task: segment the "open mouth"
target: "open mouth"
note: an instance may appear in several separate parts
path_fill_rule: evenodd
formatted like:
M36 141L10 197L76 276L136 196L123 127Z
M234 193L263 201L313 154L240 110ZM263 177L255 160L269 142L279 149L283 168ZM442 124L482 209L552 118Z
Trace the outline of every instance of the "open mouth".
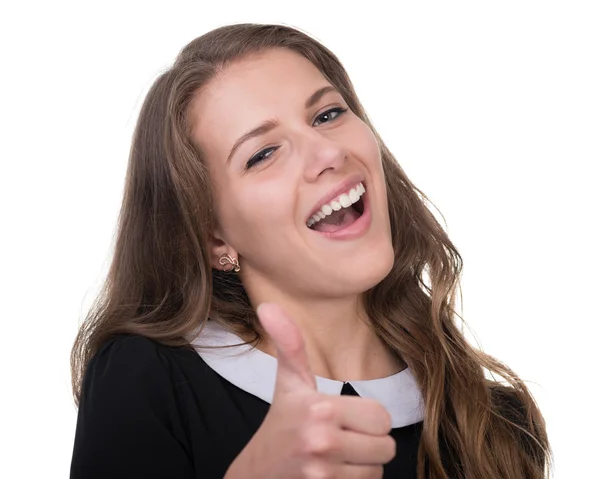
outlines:
M354 187L349 190L327 204L323 205L322 208L307 221L307 226L311 229L323 233L333 233L339 231L348 227L355 223L363 214L365 209L364 196L366 192L364 185L360 182Z

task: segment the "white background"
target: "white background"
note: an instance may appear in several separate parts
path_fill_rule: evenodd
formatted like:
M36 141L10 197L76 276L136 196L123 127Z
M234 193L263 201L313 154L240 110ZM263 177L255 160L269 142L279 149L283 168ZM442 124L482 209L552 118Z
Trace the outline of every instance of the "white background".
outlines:
M2 220L0 243L2 344L0 349L2 457L1 478L68 477L77 414L70 395L69 352L79 323L93 300L107 269L126 167L130 138L143 97L152 82L188 41L217 26L238 22L283 23L301 28L333 50L345 65L372 120L407 173L443 213L449 233L464 258L463 293L465 318L484 350L503 360L528 382L545 415L556 458L556 478L593 477L597 472L599 416L595 389L598 378L599 221L598 164L600 156L600 18L598 1L424 2L296 2L203 2L17 2L0 8L0 193Z

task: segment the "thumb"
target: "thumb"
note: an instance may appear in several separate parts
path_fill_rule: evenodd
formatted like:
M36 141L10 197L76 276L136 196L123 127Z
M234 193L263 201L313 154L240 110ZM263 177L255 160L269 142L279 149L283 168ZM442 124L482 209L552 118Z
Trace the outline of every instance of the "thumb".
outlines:
M274 303L261 303L257 309L257 314L260 321L276 349L278 365L275 391L275 395L284 392L297 392L301 390L308 390L317 391L315 376L312 372L309 363L301 330L283 308Z

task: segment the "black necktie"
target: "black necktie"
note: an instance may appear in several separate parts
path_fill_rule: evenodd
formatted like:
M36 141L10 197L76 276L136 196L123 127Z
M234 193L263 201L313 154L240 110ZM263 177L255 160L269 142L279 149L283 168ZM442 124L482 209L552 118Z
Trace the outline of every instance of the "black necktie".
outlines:
M341 395L348 395L359 396L359 395L355 390L350 383L346 382L344 382L341 392Z

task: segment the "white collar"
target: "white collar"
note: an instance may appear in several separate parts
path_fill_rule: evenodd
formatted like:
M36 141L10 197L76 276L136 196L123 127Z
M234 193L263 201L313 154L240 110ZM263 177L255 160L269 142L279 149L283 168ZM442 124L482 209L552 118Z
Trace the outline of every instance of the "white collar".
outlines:
M209 320L202 331L191 343L203 360L218 374L236 386L271 404L273 397L277 367L277 359L243 342L241 338L226 329L215 321ZM348 381L360 396L377 400L383 405L391 416L393 428L403 427L422 421L424 416L423 398L411 370L408 367L394 375L379 379ZM345 382L316 376L318 392L333 395L339 395ZM232 346L225 348L203 348L206 346Z

